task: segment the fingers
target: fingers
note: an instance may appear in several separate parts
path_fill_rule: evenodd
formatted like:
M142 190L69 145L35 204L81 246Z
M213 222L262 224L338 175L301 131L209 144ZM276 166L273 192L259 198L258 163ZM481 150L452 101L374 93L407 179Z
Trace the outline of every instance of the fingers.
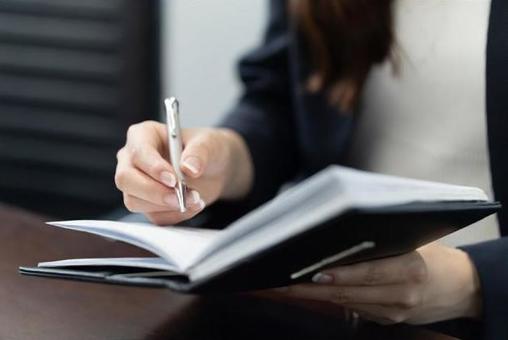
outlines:
M407 321L409 316L405 311L395 308L388 307L375 305L355 304L345 305L345 307L359 314L363 318L367 320L375 322L382 325L390 325L399 323Z
M164 185L150 177L136 168L130 165L128 159L123 159L125 156L119 151L119 160L116 171L115 180L117 186L124 194L124 202L127 208L133 212L147 212L170 211L178 211L179 207L177 199L175 194L175 190ZM204 205L198 192L194 191L190 191L186 197L188 206L199 205Z
M130 150L130 161L134 167L145 173L145 174L169 187L174 187L176 184L176 178L172 166L165 160L162 157L154 147L146 144L138 145Z
M129 211L135 213L146 213L179 212L179 206L176 194L173 194L168 200L170 204L162 206L163 205L158 205L131 195L124 194L124 204ZM195 191L190 191L186 197L186 207L191 211L200 211L204 208L204 204L202 203L198 193Z
M174 174L172 166L160 156L160 154L152 147L144 145L145 146L140 146L132 152L131 157L132 164L137 168L154 179L170 187L174 187L176 184L176 178Z
M175 192L177 179L172 165L167 161L168 155L166 130L164 124L149 121L133 125L129 129L127 135L127 143L117 154L118 161L115 177L115 182L118 189L122 191L125 205L130 211L150 214L149 218L156 224L173 224L192 217L204 208L207 202L211 202L217 199L223 186L223 169L229 149L224 148L224 139L217 129L192 129L184 130L183 139L185 147L182 153L181 169L185 175L188 188L194 188L200 192L192 190L186 195L188 212L181 214ZM211 165L208 164L210 159L214 161Z
M133 196L156 205L165 206L169 208L174 206L174 202L173 198L174 194L174 190L158 182L137 169L133 167L126 167L124 168L119 165L116 172L115 181L118 189L130 196Z
M291 297L335 303L341 305L357 304L376 305L380 305L403 308L412 308L421 302L421 294L416 290L409 287L397 285L381 286L378 287L374 286L346 286L342 287L334 286L318 286L311 284L303 284L288 287L282 294Z
M162 157L166 153L165 138L164 131L161 131L161 125L155 122L150 121L132 125L129 129L127 135L127 143L123 151L118 154L120 162L122 156L126 155L130 164L154 179L170 187L174 187L176 183L176 179L174 175L172 165Z
M346 266L341 266L326 270L314 276L313 281L317 283L351 286L353 285L366 286L382 285L404 283L420 283L426 280L427 274L426 266L421 256L416 252L385 259L377 260Z
M131 164L151 177L170 187L175 187L176 179L172 165L162 157L163 154L167 154L166 145L162 136L164 132L160 131L160 126L152 122L143 122L145 123L135 124L129 128L126 149L129 154ZM181 169L185 175L195 178L200 177L204 172L210 156L210 150L213 149L214 140L212 132L202 133L196 136L192 130L184 132L184 136L185 147L182 154L181 161Z
M124 199L123 197L125 207L131 212L136 213L146 213L159 212L168 211L168 206L157 205L142 199L130 195L124 194Z
M146 217L148 218L150 222L162 226L170 225L174 225L182 221L190 219L200 212L204 207L204 205L197 204L197 205L190 206L184 214L179 211L175 211L146 213Z

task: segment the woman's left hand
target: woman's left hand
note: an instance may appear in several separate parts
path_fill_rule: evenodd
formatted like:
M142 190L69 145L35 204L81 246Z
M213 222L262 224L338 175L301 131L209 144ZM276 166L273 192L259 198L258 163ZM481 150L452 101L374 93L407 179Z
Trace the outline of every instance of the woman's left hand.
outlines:
M414 324L422 324L463 317L479 317L481 310L481 303L479 281L474 266L466 253L460 250L432 243L413 252L399 256L351 265L332 268L316 275L313 279L314 283L296 285L276 290L288 297L334 303L350 309L366 319L383 324L390 324L404 322Z

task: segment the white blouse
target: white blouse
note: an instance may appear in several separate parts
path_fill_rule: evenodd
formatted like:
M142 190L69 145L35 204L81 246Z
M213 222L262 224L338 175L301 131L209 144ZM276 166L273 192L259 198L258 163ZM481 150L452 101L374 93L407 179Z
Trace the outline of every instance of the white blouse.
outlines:
M479 187L483 189L492 197L489 168L486 128L485 70L488 23L490 8L490 0L399 0L396 5L396 51L400 69L398 74L394 73L389 62L374 69L368 79L360 108L358 125L354 135L351 161L354 166L377 172ZM465 244L498 237L497 222L493 216L447 237L442 241L451 245Z

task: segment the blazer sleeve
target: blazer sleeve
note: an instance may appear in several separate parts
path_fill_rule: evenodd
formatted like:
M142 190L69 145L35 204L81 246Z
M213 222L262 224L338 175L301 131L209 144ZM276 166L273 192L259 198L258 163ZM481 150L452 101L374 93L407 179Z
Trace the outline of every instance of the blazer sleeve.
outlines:
M460 248L467 252L475 265L479 275L482 293L483 307L483 339L487 340L502 339L508 339L508 237Z
M240 62L238 67L239 75L244 87L242 96L220 125L235 130L244 138L250 152L254 168L254 183L250 194L241 203L246 210L252 209L276 195L282 184L292 179L297 171L297 143L295 135L290 75L289 50L291 35L289 31L286 5L286 1L274 0L270 2L270 13L268 25L262 45L244 57Z

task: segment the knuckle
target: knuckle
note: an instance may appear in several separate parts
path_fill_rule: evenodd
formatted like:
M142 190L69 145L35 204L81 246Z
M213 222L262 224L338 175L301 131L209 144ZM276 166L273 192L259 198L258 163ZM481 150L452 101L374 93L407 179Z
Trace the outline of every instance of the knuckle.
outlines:
M426 282L428 278L428 271L424 264L420 264L415 266L410 270L408 274L410 282L417 283L415 284L420 284Z
M409 292L402 293L400 296L399 306L404 309L410 309L414 308L420 304L421 299L420 295L416 292L415 292L407 291Z
M209 140L205 139L202 138L202 139L195 141L194 146L194 150L198 152L200 156L205 156L209 154L211 145L212 144Z
M387 324L398 324L403 322L407 319L405 315L403 313L399 312L392 312L385 316L385 318L384 318L387 322Z
M122 147L122 148L118 150L116 154L116 158L118 161L123 158L123 157L125 154L125 147Z
M131 162L138 167L140 167L146 172L151 175L155 175L164 170L164 164L160 160L157 154L155 154L151 146L147 145L137 145L130 148L130 152Z
M143 128L147 128L151 129L158 125L162 123L152 120L146 120L138 124Z
M227 143L227 137L225 137L224 133L221 131L214 130L214 131L210 133L210 137L209 138L211 147L215 150L223 150L224 148L225 143Z
M134 145L136 146L131 146L129 149L130 156L132 161L134 162L138 162L141 160L143 153L142 147L138 145Z
M351 298L347 292L343 289L335 289L331 292L330 297L331 302L335 303L336 304L341 304L348 303L351 299Z
M220 130L214 129L210 129L206 131L204 135L205 139L211 143L215 143L220 144L223 139L223 134Z
M364 282L369 285L374 285L382 281L382 274L378 267L374 264L373 263L369 263L368 265L367 263L366 273L364 278Z
M160 163L159 162L155 162L153 163L148 165L148 169L146 170L150 173L149 174L155 175L164 170L164 166Z
M127 130L127 140L128 140L134 137L140 133L146 130L153 129L153 128L156 123L155 121L148 120L142 122L136 123L129 126Z
M128 129L127 130L127 139L132 138L138 132L140 128L142 123L138 123L130 125Z
M175 195L174 192L170 191L170 189L165 189L159 190L155 189L153 190L149 190L145 191L146 196L147 198L146 199L152 203L155 204L162 206L167 206L167 205L172 203L171 200L171 196ZM175 200L176 202L176 197Z
M130 212L136 212L135 209L133 199L129 196L128 195L124 195L123 199L124 205Z
M115 184L118 189L122 191L124 190L126 185L127 179L129 176L129 171L125 169L117 169L117 170L114 177Z

